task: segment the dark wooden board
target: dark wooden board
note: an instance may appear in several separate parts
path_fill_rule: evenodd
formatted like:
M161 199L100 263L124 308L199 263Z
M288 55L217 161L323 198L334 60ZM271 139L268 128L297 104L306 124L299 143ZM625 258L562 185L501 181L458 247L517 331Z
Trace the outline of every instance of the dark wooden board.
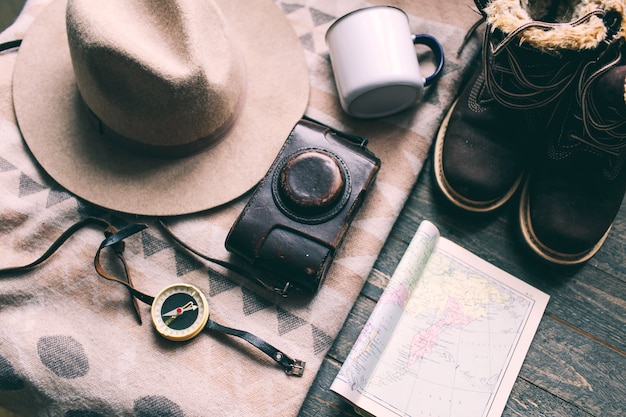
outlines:
M431 164L427 162L417 184L412 192L343 328L332 346L300 412L299 416L357 416L351 406L329 390L332 382L421 221L427 219L435 223L443 235L510 273L548 293L552 298L509 398L503 416L623 416L626 409L626 263L624 259L626 243L626 205L622 206L609 238L600 252L589 263L577 268L558 268L540 261L525 248L518 231L516 200L491 215L470 215L457 210L442 199L433 185Z

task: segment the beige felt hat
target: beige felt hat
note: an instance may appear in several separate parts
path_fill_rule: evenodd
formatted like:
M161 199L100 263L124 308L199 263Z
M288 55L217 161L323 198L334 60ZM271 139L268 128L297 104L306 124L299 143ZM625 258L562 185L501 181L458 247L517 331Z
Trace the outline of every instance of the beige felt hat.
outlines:
M143 215L165 216L193 213L225 204L251 189L265 174L291 130L304 113L309 95L308 73L302 48L287 19L271 0L162 0L108 0L104 1L54 0L32 25L20 47L14 72L13 89L15 112L21 132L34 157L51 177L68 190L87 201L112 210Z

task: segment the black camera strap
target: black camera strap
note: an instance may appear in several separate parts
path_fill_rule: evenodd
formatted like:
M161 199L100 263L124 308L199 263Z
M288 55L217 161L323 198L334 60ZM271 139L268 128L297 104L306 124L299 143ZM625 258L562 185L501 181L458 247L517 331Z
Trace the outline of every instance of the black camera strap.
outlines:
M285 286L281 288L272 285L268 283L254 272L242 266L218 259L209 256L192 247L183 241L177 236L166 226L162 220L157 221L166 234L175 242L183 248L197 256L205 260L230 270L238 274L255 282L259 285L267 290L280 295L283 297L287 297L289 291L292 286L288 281Z
M105 242L113 235L119 231L104 219L95 217L86 217L72 225L61 234L42 255L32 262L25 265L0 268L0 275L22 273L32 269L44 262L49 258L75 233L85 227L93 225L99 226L105 228ZM123 255L123 240L118 238L106 246L112 246L115 251L116 255L123 265L128 283L112 276L107 278L124 284L129 290L131 294L131 300L138 321L141 325L141 318L138 306L135 299L139 294L134 294L132 283ZM129 229L125 233L129 236L146 227L145 225L133 225L133 229L138 229L131 234ZM103 247L101 246L96 255L95 262L98 264L100 253Z
M92 225L104 227L105 238L99 246L94 257L94 266L97 273L103 278L121 284L128 289L136 316L140 324L142 322L137 301L139 300L150 306L154 303L155 297L146 294L134 287L130 276L130 272L123 254L125 247L125 239L147 228L146 224L131 224L119 230L104 219L93 217L87 217L75 223L62 233L42 255L32 262L25 265L0 268L0 275L5 275L21 273L32 269L41 264L52 256L73 234L85 227ZM219 324L209 318L205 326L206 330L218 332L241 338L263 352L273 360L282 366L288 375L297 376L302 376L304 370L305 362L298 359L293 359L284 353L255 335L246 331L236 329ZM124 279L116 277L106 271L100 260L102 251L107 248L111 248L123 267ZM219 260L227 269L231 264ZM163 225L170 235L174 235Z
M0 44L0 52L5 51L11 49L17 48L21 45L22 41L23 40L15 40L6 42Z

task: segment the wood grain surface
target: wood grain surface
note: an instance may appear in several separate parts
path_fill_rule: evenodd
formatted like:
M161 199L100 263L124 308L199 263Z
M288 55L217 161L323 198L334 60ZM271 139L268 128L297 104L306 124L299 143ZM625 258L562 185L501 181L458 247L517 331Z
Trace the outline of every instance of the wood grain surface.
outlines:
M548 293L551 299L509 399L503 416L622 416L626 407L626 265L624 260L626 241L626 205L623 204L610 236L601 251L582 267L565 269L547 265L530 254L523 244L518 228L516 198L496 213L485 215L472 215L464 213L449 205L435 188L429 159L362 292L326 359L300 412L299 416L357 416L350 406L328 389L420 222L425 219L434 222L445 236L499 267Z

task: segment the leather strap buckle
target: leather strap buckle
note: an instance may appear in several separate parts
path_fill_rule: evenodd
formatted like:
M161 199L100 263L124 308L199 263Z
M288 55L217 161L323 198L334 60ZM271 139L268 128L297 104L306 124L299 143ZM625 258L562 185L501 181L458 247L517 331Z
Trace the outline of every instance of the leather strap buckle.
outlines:
M289 368L286 368L285 371L288 375L293 376L301 377L303 375L304 369L306 362L303 361L295 358Z

